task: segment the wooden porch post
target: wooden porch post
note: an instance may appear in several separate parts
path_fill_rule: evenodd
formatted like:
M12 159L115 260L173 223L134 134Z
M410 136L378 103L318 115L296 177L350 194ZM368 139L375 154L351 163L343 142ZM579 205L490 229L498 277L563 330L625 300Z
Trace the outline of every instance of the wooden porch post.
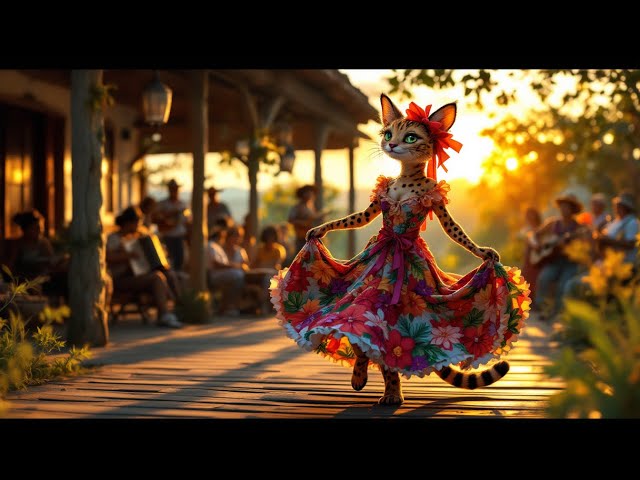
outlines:
M354 165L354 148L357 144L357 140L353 138L352 144L348 147L349 165L349 184L348 207L348 212L352 214L355 210L355 188ZM352 258L355 254L355 242L356 230L348 230L348 243L347 250L348 258Z
M205 226L203 205L204 187L205 156L208 151L208 74L207 70L197 70L192 72L192 93L191 97L192 103L191 114L193 138L193 178L192 201L192 214L193 218L190 245L190 270L191 286L198 292L206 290L205 241L206 237L204 231Z
M321 159L322 152L325 147L329 131L329 124L323 123L317 126L315 139L316 143L314 152L315 154L315 174L314 176L315 186L317 190L317 194L315 204L317 210L320 211L323 209L323 183Z
M70 344L81 346L87 343L96 346L102 346L108 343L109 335L107 319L105 277L105 255L100 214L102 202L101 183L101 170L104 142L104 125L102 108L95 104L94 92L102 85L103 70L72 70L71 77L72 211L72 219L70 227L71 249L71 257L68 278L71 315L67 335Z

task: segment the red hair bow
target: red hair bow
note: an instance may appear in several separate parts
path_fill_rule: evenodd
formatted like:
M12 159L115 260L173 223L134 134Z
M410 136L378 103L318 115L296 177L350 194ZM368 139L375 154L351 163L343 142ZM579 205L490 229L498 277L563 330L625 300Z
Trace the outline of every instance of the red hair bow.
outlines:
M443 163L450 157L444 148L452 148L458 153L463 145L459 142L452 139L453 135L444 130L441 122L429 120L429 115L432 105L427 105L424 110L412 101L409 107L406 111L407 119L421 123L425 125L433 138L434 144L434 153L428 164L427 171L427 176L437 181L436 169L441 166L446 173L448 171Z

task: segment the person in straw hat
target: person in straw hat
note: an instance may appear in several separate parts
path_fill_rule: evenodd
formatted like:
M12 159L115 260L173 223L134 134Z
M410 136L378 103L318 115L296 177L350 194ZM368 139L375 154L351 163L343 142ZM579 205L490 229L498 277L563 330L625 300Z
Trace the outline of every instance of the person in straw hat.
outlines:
M232 225L234 222L228 205L220 200L219 195L223 190L212 186L208 188L207 192L208 196L207 215L207 223L208 231L212 232L218 220L223 219L227 222L227 225Z
M569 193L557 197L555 201L560 211L560 216L551 217L534 233L535 243L538 247L554 245L550 255L542 260L540 272L538 276L535 295L533 304L540 312L540 319L546 320L554 317L561 310L563 295L563 285L578 274L579 265L569 259L562 248L568 241L581 235L586 235L586 231L575 218L583 209L583 205L574 194Z
M166 245L172 269L177 272L182 270L184 259L184 243L187 232L187 218L185 214L187 207L183 201L179 199L179 190L180 186L175 179L171 179L167 184L169 194L167 198L157 203L156 207L153 214L153 220L158 226L158 230L161 236L162 242Z

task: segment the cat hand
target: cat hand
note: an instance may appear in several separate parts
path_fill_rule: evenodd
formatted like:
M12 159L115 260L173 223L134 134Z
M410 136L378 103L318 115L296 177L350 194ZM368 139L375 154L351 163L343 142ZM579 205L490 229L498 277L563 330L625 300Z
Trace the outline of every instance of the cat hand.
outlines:
M312 238L322 238L327 232L327 230L321 227L316 227L307 231L305 238L306 242Z
M479 257L485 260L491 260L496 263L500 263L500 256L498 252L492 248L488 247L481 247L479 250Z

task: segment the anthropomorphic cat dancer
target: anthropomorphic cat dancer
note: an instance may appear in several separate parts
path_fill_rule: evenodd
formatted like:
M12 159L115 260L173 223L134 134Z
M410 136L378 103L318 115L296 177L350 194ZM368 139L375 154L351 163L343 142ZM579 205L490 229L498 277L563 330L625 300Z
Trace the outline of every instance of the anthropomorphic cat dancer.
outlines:
M502 360L477 373L463 372L471 368L477 368L506 354L522 329L530 307L529 288L518 268L503 266L496 251L488 247L478 247L448 213L449 185L436 179L436 169L448 159L447 147L459 152L462 145L448 133L456 118L456 104L447 104L433 113L412 103L404 116L386 95L382 95L382 148L387 155L401 162L400 176L393 178L380 176L370 198L370 204L365 210L323 224L308 231L307 241L288 269L281 270L271 281L271 298L281 324L300 347L320 353L353 368L352 387L359 391L366 385L369 366L377 365L383 374L385 390L378 403L396 405L403 403L399 374L424 376L434 372L447 382L458 387L472 389L494 383L507 373L510 365ZM448 237L484 261L479 267L463 275L445 272L439 268L426 243L419 234L427 219L435 214ZM361 228L382 213L382 227L361 252L349 260L336 260L320 240L328 231Z

